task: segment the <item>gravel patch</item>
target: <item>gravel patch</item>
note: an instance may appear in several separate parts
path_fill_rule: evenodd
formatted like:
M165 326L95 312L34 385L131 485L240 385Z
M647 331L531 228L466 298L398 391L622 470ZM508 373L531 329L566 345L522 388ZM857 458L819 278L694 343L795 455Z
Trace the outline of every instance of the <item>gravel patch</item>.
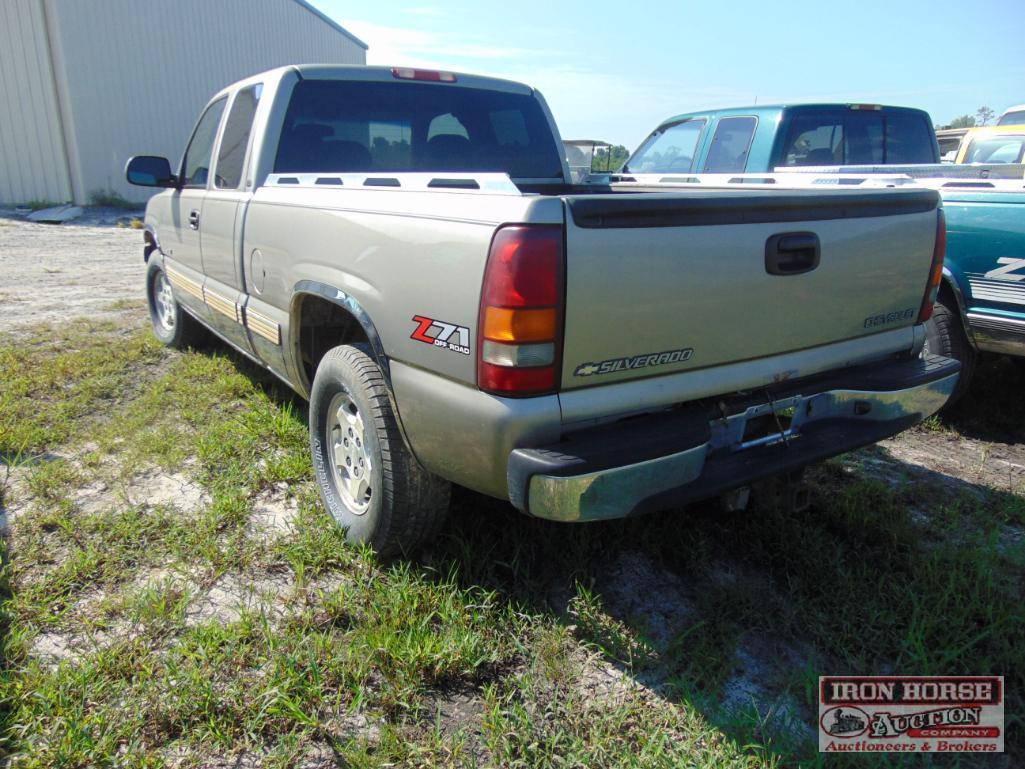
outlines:
M0 276L0 335L14 332L21 327L46 323L51 324L83 316L101 319L116 317L123 309L118 309L115 303L135 299L142 307L145 266L142 258L143 236L141 230L105 225L106 219L94 213L80 222L57 225L39 224L12 218L0 218Z

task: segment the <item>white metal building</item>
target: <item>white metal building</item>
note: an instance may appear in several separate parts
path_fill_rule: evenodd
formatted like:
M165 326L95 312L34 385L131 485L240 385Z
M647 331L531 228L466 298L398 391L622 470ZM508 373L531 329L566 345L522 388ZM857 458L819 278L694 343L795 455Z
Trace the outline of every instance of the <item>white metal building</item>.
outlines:
M0 205L36 200L87 203L98 193L113 192L130 200L143 201L148 193L125 183L123 170L127 157L136 154L165 155L176 164L204 102L224 85L256 72L290 63L328 63L365 64L367 45L302 0L0 0Z

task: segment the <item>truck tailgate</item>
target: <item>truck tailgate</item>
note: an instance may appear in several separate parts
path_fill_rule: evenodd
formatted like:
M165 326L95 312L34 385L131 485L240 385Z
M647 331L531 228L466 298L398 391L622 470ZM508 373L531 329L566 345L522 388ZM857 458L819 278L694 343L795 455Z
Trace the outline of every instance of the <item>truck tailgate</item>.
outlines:
M569 389L765 357L818 346L915 324L926 285L936 236L938 194L927 189L848 190L726 190L565 197L567 238L566 307L562 386ZM819 251L815 267L812 253L816 243Z

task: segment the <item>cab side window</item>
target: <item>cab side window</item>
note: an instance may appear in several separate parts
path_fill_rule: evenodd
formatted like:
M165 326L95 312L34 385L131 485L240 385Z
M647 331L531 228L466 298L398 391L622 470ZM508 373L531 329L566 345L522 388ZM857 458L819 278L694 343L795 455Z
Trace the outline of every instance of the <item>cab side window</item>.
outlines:
M755 117L740 116L742 117L728 117L720 119L713 136L704 169L708 173L730 173L745 171L750 148L757 122Z
M218 153L216 169L215 187L222 189L237 189L241 182L244 162L254 119L262 90L262 85L257 84L240 90L235 97L227 119Z
M228 97L223 97L210 105L200 118L185 153L182 165L183 170L182 183L184 187L200 188L206 187L212 158L212 153L220 121Z

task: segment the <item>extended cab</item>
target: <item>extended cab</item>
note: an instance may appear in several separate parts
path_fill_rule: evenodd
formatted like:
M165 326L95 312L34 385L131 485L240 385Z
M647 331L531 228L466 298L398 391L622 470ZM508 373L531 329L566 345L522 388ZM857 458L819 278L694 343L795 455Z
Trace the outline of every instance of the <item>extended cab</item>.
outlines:
M940 157L936 136L928 113L918 109L864 104L808 104L804 105L742 107L678 115L662 122L633 153L621 170L625 174L743 173L769 172L777 167L939 163Z
M920 357L941 266L944 228L935 190L772 188L647 191L572 184L557 131L541 95L525 85L468 75L399 68L296 66L266 72L227 87L206 106L176 170L164 158L136 157L126 167L131 182L165 188L148 203L145 219L147 294L154 331L168 345L189 344L205 327L309 397L310 439L316 478L326 506L352 539L386 552L411 549L435 531L446 511L450 481L508 501L527 514L565 521L602 519L667 508L719 494L897 433L938 409L957 383L959 363L939 356Z

